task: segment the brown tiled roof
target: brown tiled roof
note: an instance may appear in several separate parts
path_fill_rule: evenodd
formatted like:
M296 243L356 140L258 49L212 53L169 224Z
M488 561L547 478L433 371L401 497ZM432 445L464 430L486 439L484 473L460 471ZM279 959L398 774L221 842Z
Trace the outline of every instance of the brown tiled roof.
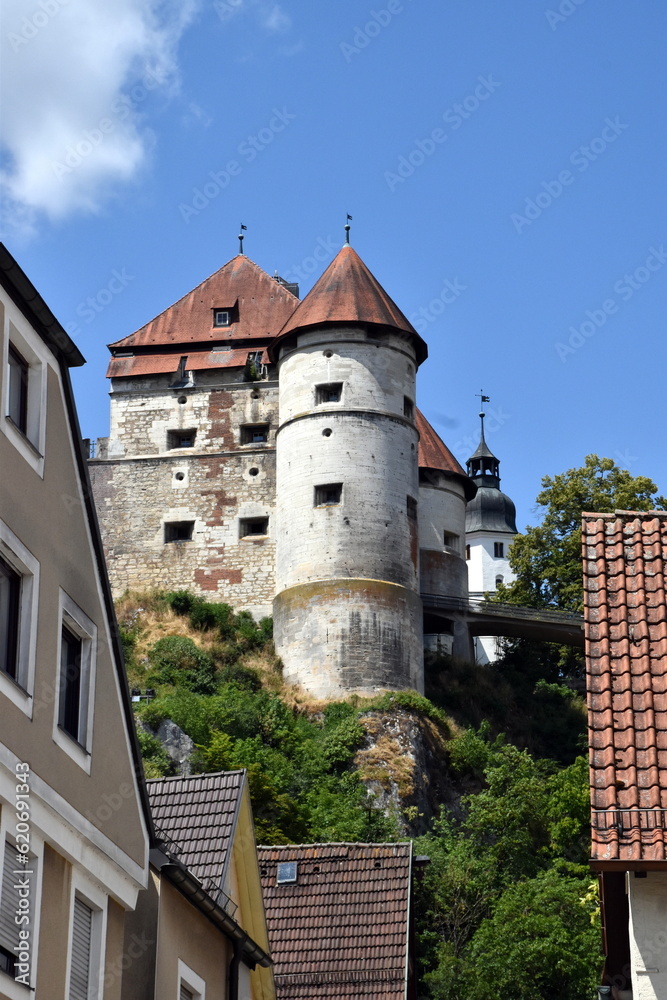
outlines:
M238 313L231 328L224 328L224 339L242 340L260 338L265 341L277 334L299 303L299 299L244 255L237 255L211 276L138 331L108 346L115 348L179 344L204 344L218 341L222 338L221 328L213 327L213 309L235 309Z
M416 426L419 434L418 457L419 469L432 469L458 476L464 487L466 497L469 501L475 496L477 488L420 410L416 408Z
M411 843L398 844L328 844L281 847L258 847L258 853L278 1000L325 1000L346 1000L359 997L372 997L384 1000L403 1000L406 990L409 908L411 871ZM278 862L297 862L297 879L295 883L277 884Z
M583 514L583 560L593 842L592 857L600 866L635 867L666 860L667 826L667 616L665 566L667 555L667 513L618 511L614 514Z
M185 368L189 371L209 369L244 367L249 353L262 353L261 363L267 363L266 349L262 343L248 345L242 348L223 351L214 351L210 350L186 353L179 351L168 354L142 354L131 357L111 357L106 375L109 378L135 376L149 374L176 373L182 357L187 357Z
M372 274L351 246L346 245L339 252L324 273L288 319L280 332L280 339L297 329L325 324L362 323L374 324L393 328L411 335L415 342L419 363L427 357L427 346L409 321Z
M155 827L176 843L180 851L178 858L200 881L210 878L219 883L222 879L235 828L239 805L245 779L245 770L150 780L146 781Z

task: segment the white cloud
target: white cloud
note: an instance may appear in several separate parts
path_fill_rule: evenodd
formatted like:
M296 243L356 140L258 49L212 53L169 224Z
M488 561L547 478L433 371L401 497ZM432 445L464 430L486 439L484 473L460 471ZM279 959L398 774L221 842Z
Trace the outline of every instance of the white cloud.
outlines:
M24 0L3 0L1 88L4 94L1 168L7 224L22 227L42 213L56 220L80 211L95 212L118 183L133 179L145 164L154 137L144 122L147 104L155 93L167 93L177 85L176 47L184 29L193 16L197 0L114 0L113 4L90 0L38 0L28 6Z

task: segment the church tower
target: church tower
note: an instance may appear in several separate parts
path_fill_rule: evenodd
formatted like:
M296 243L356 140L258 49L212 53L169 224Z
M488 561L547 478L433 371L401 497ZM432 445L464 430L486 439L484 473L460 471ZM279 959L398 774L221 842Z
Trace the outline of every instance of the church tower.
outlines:
M287 322L269 350L279 372L279 425L276 442L276 596L274 602L274 635L288 683L302 683L316 697L335 697L355 691L369 695L380 688L423 690L422 608L419 596L418 481L418 437L415 402L416 368L428 355L425 343L350 246L346 244Z
M485 412L480 412L481 434L479 446L467 462L468 475L477 487L477 494L468 504L466 512L466 550L469 592L472 600L483 598L485 593L494 593L500 584L513 582L514 576L510 567L508 555L510 544L517 533L515 505L509 497L500 490L499 462L486 443L484 433ZM475 658L480 663L493 662L498 656L497 638L479 635L475 640Z

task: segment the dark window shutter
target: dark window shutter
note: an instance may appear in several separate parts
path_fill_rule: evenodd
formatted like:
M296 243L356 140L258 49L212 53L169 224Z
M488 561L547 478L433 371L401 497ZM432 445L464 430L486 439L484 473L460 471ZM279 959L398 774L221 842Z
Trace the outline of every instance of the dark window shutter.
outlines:
M194 1000L194 994L185 986L181 983L180 990L180 1000Z
M18 889L13 887L20 876L16 876L12 873L22 867L16 861L16 848L8 842L5 842L3 875L2 882L2 890L0 900L0 945L15 956L14 948L19 942L19 928L14 921L19 901ZM35 877L31 876L31 883Z
M90 975L92 923L93 911L77 897L74 901L72 946L69 1000L87 1000L88 995Z

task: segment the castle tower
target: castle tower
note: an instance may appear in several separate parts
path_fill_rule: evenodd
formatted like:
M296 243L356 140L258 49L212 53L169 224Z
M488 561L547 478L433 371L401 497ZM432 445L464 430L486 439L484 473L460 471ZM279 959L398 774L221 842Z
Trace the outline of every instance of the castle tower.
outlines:
M110 345L111 437L100 440L89 467L114 595L121 595L127 589L189 589L211 600L228 601L238 610L249 609L257 618L270 614L274 590L275 435L278 421L278 389L276 369L267 362L266 347L299 304L295 287L271 277L242 252L138 331Z
M415 422L415 379L417 366L427 357L426 345L350 246L346 244L287 322L269 350L279 369L279 428L277 438L277 468L276 596L274 602L274 630L277 651L284 661L286 681L301 683L318 697L337 696L353 691L372 693L381 688L423 690L422 608L418 591L418 434Z
M480 599L487 593L494 593L501 583L510 583L514 578L509 562L508 553L510 544L517 533L515 504L500 489L499 461L489 449L484 436L484 411L480 414L481 424L481 436L479 446L467 462L468 474L477 487L477 494L468 505L466 515L466 546L468 570L468 582L471 599ZM497 638L481 636L475 639L475 656L478 663L493 662L498 656Z
M465 555L466 503L475 497L477 488L422 413L417 410L417 427L419 434L419 529L420 551L420 591L424 604L424 643L426 649L470 659L473 653L464 607L468 599L468 574Z

